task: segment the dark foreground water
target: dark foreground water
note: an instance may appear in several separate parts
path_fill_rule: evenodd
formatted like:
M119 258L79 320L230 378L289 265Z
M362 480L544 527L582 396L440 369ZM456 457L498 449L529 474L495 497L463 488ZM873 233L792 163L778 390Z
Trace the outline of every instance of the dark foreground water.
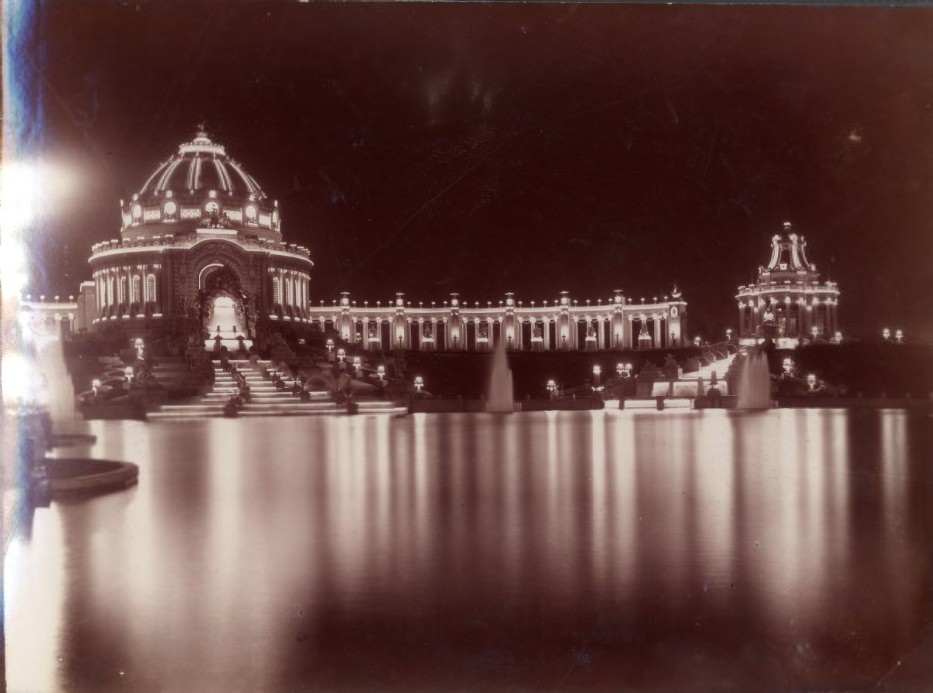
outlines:
M868 689L897 672L898 660L914 652L933 613L933 474L930 417L894 411L781 410L766 413L570 412L517 415L449 415L196 421L179 423L95 422L93 455L140 464L139 488L91 500L56 503L35 513L31 535L16 538L6 557L7 676L10 690L254 691L351 690L757 690Z

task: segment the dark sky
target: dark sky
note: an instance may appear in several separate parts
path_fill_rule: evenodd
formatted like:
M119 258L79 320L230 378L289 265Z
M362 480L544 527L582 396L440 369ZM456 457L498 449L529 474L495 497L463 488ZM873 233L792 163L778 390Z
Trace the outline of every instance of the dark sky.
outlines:
M468 300L497 300L509 289L525 300L553 299L564 288L580 299L606 297L617 287L636 298L662 295L676 281L689 301L692 328L711 336L736 320L734 294L769 257L768 239L787 218L808 238L811 260L843 289L840 312L844 329L874 333L884 323L933 338L933 9L470 4L328 5L54 2L41 13L45 149L50 161L78 175L55 191L35 248L42 254L32 290L70 294L87 274L89 245L119 234L118 199L127 196L206 119L208 130L281 202L285 239L310 246L315 263L313 300L330 300L342 289L374 302L403 289L413 301L440 301L456 290Z

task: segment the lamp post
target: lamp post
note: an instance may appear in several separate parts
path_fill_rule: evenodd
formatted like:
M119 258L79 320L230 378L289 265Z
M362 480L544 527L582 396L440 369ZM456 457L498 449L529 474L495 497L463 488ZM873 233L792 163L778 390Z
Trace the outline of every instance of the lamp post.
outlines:
M891 331L888 327L884 327L882 330L882 337L885 341L889 341L891 336Z
M337 350L337 358L338 362L342 362L346 359L346 354L345 349L341 348Z
M547 381L546 388L551 399L555 399L557 395L557 387L556 383L554 379L550 379Z
M416 376L414 380L414 385L416 392L421 393L423 389L424 385L424 381L422 376Z
M896 329L895 334L895 341L898 343L903 343L904 335L903 330L901 329Z
M731 343L732 339L733 330L729 327L726 331L726 334L727 342Z
M385 380L385 366L380 364L377 368L377 377L380 383L380 384L384 384Z
M593 366L592 370L593 374L593 385L594 389L598 389L600 387L601 371L601 366L597 364Z

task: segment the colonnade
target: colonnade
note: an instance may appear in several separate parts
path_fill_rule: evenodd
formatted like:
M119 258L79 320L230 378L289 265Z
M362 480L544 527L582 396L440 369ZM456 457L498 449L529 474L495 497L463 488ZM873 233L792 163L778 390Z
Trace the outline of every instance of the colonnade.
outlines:
M308 273L297 270L275 267L270 267L268 271L271 279L272 310L280 309L284 312L290 312L304 315L307 309L310 283L310 277Z
M606 302L580 304L564 292L554 303L524 304L510 293L496 306L465 303L455 293L441 306L412 306L401 293L385 305L357 305L346 292L331 306L308 306L308 319L326 332L335 332L339 338L371 350L410 349L420 350L489 351L500 340L505 340L507 349L534 351L569 350L590 350L675 347L685 344L684 326L686 303L678 297L648 304L634 304L618 291Z
M762 327L773 324L779 337L831 339L839 329L837 313L839 299L833 296L823 297L816 296L808 298L800 297L793 298L789 296L778 298L742 300L738 302L739 314L740 336L746 338L759 337Z
M131 317L137 317L162 312L161 280L162 268L161 264L140 264L109 267L96 271L92 274L96 292L96 302L97 314L103 316L125 315Z

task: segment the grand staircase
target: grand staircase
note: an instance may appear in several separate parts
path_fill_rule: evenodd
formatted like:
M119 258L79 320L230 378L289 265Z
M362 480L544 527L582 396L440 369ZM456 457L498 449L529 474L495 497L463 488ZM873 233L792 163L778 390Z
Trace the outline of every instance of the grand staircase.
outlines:
M698 370L683 374L677 381L684 383L690 390L689 394L677 396L678 388L676 381L672 386L665 380L654 382L651 397L627 398L624 403L624 409L649 409L662 408L656 401L659 396L664 398L663 409L690 409L694 407L698 387L693 387L700 379L707 388L711 383L714 372L721 390L728 390L726 376L732 367L736 355L732 353L726 353L720 358L712 358L710 362L700 366ZM669 388L673 390L674 396L668 396ZM729 391L723 394L731 394Z
M304 402L290 390L276 389L273 370L267 377L262 370L272 368L268 361L253 364L245 360L230 360L231 365L235 366L244 377L250 390L249 401L240 408L237 415L245 417L287 415L333 414L347 411L346 405L337 405L330 393L325 391L309 392L310 400ZM234 376L215 363L214 369L215 379L211 391L190 402L179 404L164 404L147 414L147 419L173 419L213 417L225 417L225 404L238 390Z

